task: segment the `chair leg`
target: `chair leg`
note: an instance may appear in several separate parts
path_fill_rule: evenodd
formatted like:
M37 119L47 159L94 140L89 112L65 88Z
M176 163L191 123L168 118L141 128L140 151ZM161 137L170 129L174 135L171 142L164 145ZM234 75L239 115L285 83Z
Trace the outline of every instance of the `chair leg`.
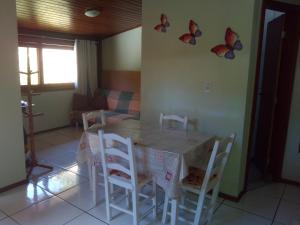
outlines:
M96 166L92 166L92 185L93 201L94 205L98 204L97 203L97 179Z
M200 193L197 206L196 213L194 220L194 221L193 225L199 225L202 218L203 207L204 205L205 197L205 193Z
M111 214L110 201L111 197L110 199L111 192L110 191L110 186L106 180L105 185L105 194L106 210L107 218L107 222L110 223L111 219Z
M90 160L88 160L87 163L88 169L89 181L90 185L90 189L93 190L93 184L92 169L92 164Z
M171 204L171 225L175 225L177 224L178 210L178 200L176 199L172 199Z
M152 200L154 208L153 209L153 216L155 220L157 216L157 186L155 180L153 180L153 185L152 183L153 187L153 198Z
M133 190L132 194L132 198L133 214L133 225L138 225L138 217L139 219L138 212L138 198L137 191L135 190Z
M165 194L164 206L163 210L162 223L162 224L166 224L167 215L169 203L169 199L166 193Z
M111 183L109 184L110 188L110 193L114 193L114 184ZM114 200L115 199L114 195L110 198Z
M127 188L125 191L126 197L126 206L129 207L130 205L130 192Z
M215 188L213 190L212 197L210 203L210 208L208 212L207 219L207 225L211 225L212 223L212 219L214 211L214 209L217 199L219 191L219 185L221 184L217 184Z

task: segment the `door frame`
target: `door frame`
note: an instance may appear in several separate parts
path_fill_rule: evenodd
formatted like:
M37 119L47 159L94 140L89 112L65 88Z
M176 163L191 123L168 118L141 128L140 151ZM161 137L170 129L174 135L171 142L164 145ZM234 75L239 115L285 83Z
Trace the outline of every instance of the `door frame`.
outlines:
M295 35L299 37L300 31L300 21L294 18L300 18L300 6L283 3L272 0L264 0L262 4L259 39L259 43L257 57L255 81L253 96L253 103L251 115L251 119L249 139L245 176L243 193L245 193L247 189L247 183L249 176L251 157L251 150L253 146L253 130L255 126L255 114L257 107L257 95L260 73L261 58L264 27L266 9L276 10L281 11L286 13L285 27L286 33L286 37L283 39L279 73L278 99L278 103L275 110L274 119L278 123L274 123L274 130L270 146L274 152L271 160L278 162L273 168L275 172L275 180L280 181L289 181L282 179L281 175L283 164L286 140L288 128L290 111L295 73L298 50L298 41L295 41Z

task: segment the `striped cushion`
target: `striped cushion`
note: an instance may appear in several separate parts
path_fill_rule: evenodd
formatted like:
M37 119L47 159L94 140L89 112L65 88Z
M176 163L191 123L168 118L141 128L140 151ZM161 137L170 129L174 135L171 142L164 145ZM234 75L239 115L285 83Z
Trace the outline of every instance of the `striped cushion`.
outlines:
M108 108L108 110L120 113L126 114L137 115L138 117L140 110L140 97L138 93L124 91L120 91L103 89L101 92L102 95L106 96L107 100Z

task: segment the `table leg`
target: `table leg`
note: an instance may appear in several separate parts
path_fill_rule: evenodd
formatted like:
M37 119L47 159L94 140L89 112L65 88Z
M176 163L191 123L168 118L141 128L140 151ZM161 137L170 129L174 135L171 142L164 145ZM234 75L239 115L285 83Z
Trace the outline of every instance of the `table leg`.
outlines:
M174 198L171 201L171 225L175 225L177 224L178 208L178 199Z

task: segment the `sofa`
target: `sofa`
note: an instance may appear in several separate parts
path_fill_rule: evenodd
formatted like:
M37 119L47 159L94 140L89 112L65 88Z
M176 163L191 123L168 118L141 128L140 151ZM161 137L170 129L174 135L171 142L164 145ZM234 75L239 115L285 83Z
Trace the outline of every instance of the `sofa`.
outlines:
M104 89L96 89L93 96L82 95L75 92L73 96L72 109L70 113L70 118L71 124L78 126L78 125L82 125L82 113L97 110L105 110L105 117L109 119L122 119L126 119L130 118L135 119L139 119L140 115L140 94L128 91L124 91Z

